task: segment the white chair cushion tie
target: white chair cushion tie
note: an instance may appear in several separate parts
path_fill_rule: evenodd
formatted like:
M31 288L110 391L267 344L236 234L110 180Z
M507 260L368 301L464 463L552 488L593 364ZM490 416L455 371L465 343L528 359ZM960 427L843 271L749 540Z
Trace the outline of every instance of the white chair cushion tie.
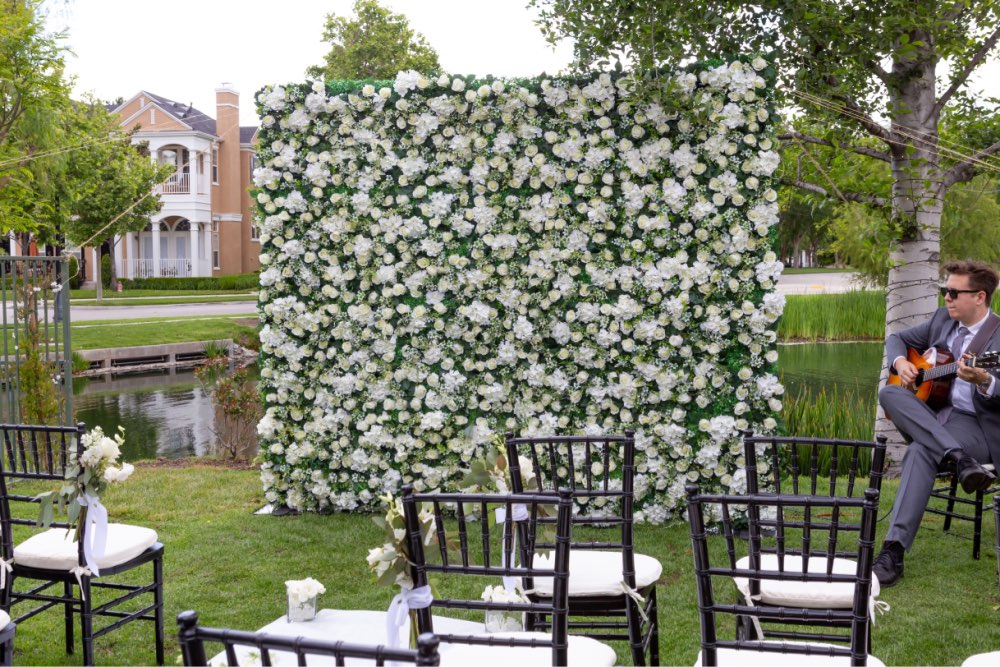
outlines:
M412 609L423 609L431 606L433 599L430 586L426 585L418 588L401 587L401 591L393 598L387 611L386 621L387 643L390 648L398 648L400 644L400 630L405 625L408 618L408 612Z

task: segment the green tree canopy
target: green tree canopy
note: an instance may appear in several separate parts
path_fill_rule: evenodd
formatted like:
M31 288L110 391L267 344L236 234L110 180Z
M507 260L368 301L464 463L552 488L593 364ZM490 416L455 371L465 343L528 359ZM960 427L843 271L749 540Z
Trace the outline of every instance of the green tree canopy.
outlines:
M310 67L306 74L319 78L340 80L393 79L399 71L414 70L424 74L436 73L440 68L437 52L430 46L424 36L411 30L407 17L384 8L375 0L354 0L354 17L327 15L322 39L332 45L322 65Z
M972 179L977 172L1000 168L991 158L1000 151L1000 122L996 99L968 94L968 79L984 62L995 57L1000 36L1000 3L996 0L885 0L879 3L856 0L724 0L708 3L698 0L531 0L549 39L574 38L578 67L593 67L621 59L641 70L678 66L690 58L707 59L731 53L773 52L780 69L778 92L785 95L784 104L820 128L813 134L791 129L780 136L806 144L827 164L846 152L885 164L891 173L888 193L804 180L793 184L818 195L885 208L895 229L889 254L887 329L893 331L923 319L936 307L941 218L945 196L951 186ZM948 143L941 142L940 127L946 117L955 129Z
M48 199L38 197L38 189L50 186L42 176L53 155L57 154L64 138L58 130L57 116L69 106L69 84L64 80L63 49L59 42L60 36L47 34L39 10L41 0L0 0L0 231L30 232L37 230L49 212Z

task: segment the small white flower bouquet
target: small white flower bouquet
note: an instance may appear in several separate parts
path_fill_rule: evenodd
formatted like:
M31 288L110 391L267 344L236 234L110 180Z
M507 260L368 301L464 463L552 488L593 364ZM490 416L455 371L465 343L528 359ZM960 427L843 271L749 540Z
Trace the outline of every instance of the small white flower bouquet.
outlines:
M316 616L317 600L318 596L326 592L324 584L310 577L302 580L289 580L285 582L288 600L288 622L302 622L311 620Z
M134 465L127 463L117 465L124 439L124 430L121 426L113 438L106 435L98 425L81 437L84 450L78 460L75 450L69 451L69 459L64 476L65 482L59 491L42 493L38 497L40 504L39 525L49 526L54 521L54 505L58 505L60 512L66 512L68 524L76 525L83 507L92 505L98 501L109 484L126 481L134 471ZM75 537L79 540L79 529Z
M485 630L490 633L501 632L518 632L524 630L524 613L520 612L499 610L487 610L485 614ZM502 585L486 587L481 597L486 602L498 602L517 603L528 602L526 596L518 589L508 590Z

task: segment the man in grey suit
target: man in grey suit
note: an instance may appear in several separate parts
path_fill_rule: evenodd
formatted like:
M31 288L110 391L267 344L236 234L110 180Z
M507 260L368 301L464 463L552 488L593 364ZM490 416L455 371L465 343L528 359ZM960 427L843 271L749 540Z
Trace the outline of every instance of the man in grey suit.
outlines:
M890 363L891 373L898 374L902 386L888 385L879 392L879 401L899 431L909 442L903 459L900 487L893 507L889 531L872 569L882 587L891 586L903 575L903 554L911 548L929 497L939 465L946 460L953 461L963 489L967 492L988 488L995 478L981 463L1000 462L1000 390L995 377L984 369L966 366L963 356L977 334L986 327L985 335L994 332L980 351L1000 349L1000 334L995 325L999 317L990 310L991 298L1000 281L998 274L991 266L980 262L950 262L943 269L948 274L946 285L940 289L946 303L926 322L889 336L886 341L886 358ZM916 380L918 369L907 359L907 347L921 351L942 346L950 350L960 362L950 393L951 404L936 412L907 389Z

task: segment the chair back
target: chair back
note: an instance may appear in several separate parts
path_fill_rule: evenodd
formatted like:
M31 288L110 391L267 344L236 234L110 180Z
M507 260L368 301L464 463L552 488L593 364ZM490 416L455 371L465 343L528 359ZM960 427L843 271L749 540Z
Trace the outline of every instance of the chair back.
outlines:
M411 485L403 486L403 506L411 564L410 573L416 589L428 585L428 575L433 573L449 577L489 578L504 577L522 578L525 591L531 589L535 578L553 578L553 598L530 602L500 602L481 599L478 595L475 599L442 597L445 589L436 585L435 597L430 607L416 610L420 633L433 632L432 608L548 614L552 619L552 635L548 642L533 638L438 634L440 642L535 647L548 645L552 647L554 665L565 665L568 657L568 587L572 502L569 490L561 490L556 498L548 494L499 494L415 493ZM551 568L537 567L535 563L535 535L529 530L518 530L515 541L514 519L492 524L492 512L501 508L509 518L518 516L522 507L529 517L535 517L555 505L555 553ZM422 529L421 513L426 521L432 523L433 530L425 542L426 529ZM517 523L518 527L533 527L535 522L530 519Z
M880 436L874 441L864 441L799 437L755 436L748 430L744 438L744 453L746 464L747 493L751 495L762 494L853 498L862 499L867 488L880 491L886 456L886 437ZM800 523L788 522L785 527L801 529L826 529L829 524L820 517L814 517L807 507ZM839 517L839 531L858 533L861 527L859 520L850 521L846 515ZM814 540L809 545L815 556L825 557L826 546ZM758 527L764 531L774 529L773 522L764 519ZM845 558L851 557L854 552L853 546L848 550L833 554ZM860 518L860 513L854 512L855 517Z
M184 666L207 666L206 642L220 644L226 655L226 664L232 666L240 665L237 649L241 647L252 648L259 653L260 665L272 665L272 651L295 654L298 665L307 665L307 656L321 656L335 659L337 665L343 665L346 659L369 660L380 667L388 662L409 663L431 666L439 665L438 640L433 634L423 634L418 637L418 646L416 650L298 637L270 635L263 633L204 627L198 625L198 614L193 611L184 611L176 617L179 628L178 636Z
M74 426L56 426L9 424L0 424L0 512L3 558L8 560L13 557L14 539L12 526L37 526L39 507L37 496L40 492L56 490L55 486L44 482L63 481L72 451L78 460L83 451L82 437L87 429L82 422ZM54 520L50 526L55 528L69 528L68 522ZM83 539L79 542L82 559ZM81 521L80 529L85 528Z
M579 550L621 550L623 557L623 579L629 587L635 588L634 542L633 529L634 502L635 442L633 431L626 431L624 435L515 437L512 433L506 433L506 448L513 492L555 494L560 487L569 489L579 510L571 519L573 526L619 527L618 539L593 540L576 532L570 547ZM553 548L540 537L536 549ZM538 521L543 525L554 522L552 518L540 517Z
M702 665L717 665L717 651L722 648L783 653L808 654L849 657L852 665L866 665L869 640L869 603L872 581L873 551L879 492L868 488L862 498L782 495L778 494L732 495L701 494L696 484L687 487L689 520L692 541L701 627ZM851 609L754 606L751 601L740 600L735 604L720 603L718 599L729 595L716 595L715 581L724 577L728 591L734 579L789 581L802 583L849 584L853 586L853 604ZM786 517L812 512L830 514L829 525L823 533L829 542L835 542L840 534L838 517L848 509L861 510L861 528L855 554L857 566L854 573L838 573L833 571L833 555L838 549L829 547L823 565L805 567L801 554L811 552L809 541L815 537L814 531L799 528L800 520L787 521ZM717 617L719 613L749 617L801 627L802 631L794 635L797 639L810 639L809 629L816 629L816 637L826 639L831 623L849 628L848 646L819 646L777 641L723 640L717 634ZM749 539L746 543L738 537L738 524L744 507L748 513L774 514L774 535L769 537L751 520L749 526ZM765 567L762 561L764 541L772 542L774 555ZM709 529L724 543L724 549L710 546ZM742 551L749 555L748 567L736 567Z

